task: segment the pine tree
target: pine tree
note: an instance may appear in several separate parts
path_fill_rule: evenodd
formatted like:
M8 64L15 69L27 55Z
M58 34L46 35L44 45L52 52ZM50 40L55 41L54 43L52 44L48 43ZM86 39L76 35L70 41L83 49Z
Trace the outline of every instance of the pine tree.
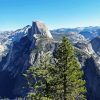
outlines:
M28 82L29 87L31 90L28 95L28 99L32 98L30 99L34 100L32 99L37 100L52 100L50 95L49 88L49 82L51 79L50 75L49 70L50 67L54 65L50 63L51 56L50 53L47 53L46 55L45 53L39 61L37 65L29 68L26 73L26 74L23 75L26 77L26 78Z
M27 78L30 89L31 87L31 92L29 93L28 98L32 98L34 100L86 100L85 96L83 95L86 93L85 82L82 78L83 76L83 72L78 61L75 56L74 48L73 47L67 38L64 37L62 41L57 48L54 53L54 57L49 54L44 55L37 65L38 66L31 67L28 69L26 74L25 75L26 79Z
M55 77L56 75L58 78L56 82L57 83L59 84L56 85L56 89L54 90L58 90L56 92L56 94L58 93L57 97L58 97L59 100L84 100L86 99L84 95L86 93L85 82L82 78L83 76L83 71L82 71L79 63L75 56L74 48L73 47L67 38L64 37L61 44L58 47L58 48L54 54L54 55L56 59L55 70L56 68L57 72L56 74L55 72L53 76Z

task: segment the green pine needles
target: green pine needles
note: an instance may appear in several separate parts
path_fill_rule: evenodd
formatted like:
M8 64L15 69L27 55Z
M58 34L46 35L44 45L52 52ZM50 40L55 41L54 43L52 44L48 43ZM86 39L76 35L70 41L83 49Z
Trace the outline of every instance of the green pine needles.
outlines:
M68 39L64 37L62 41L59 45L55 51L53 56L49 53L45 54L42 58L37 65L37 66L30 67L27 71L27 73L23 76L25 76L28 82L29 87L31 91L30 92L28 95L28 98L32 98L32 100L86 100L85 94L86 94L85 82L82 78L84 74L82 70L81 69L80 64L76 58L73 46L71 44Z

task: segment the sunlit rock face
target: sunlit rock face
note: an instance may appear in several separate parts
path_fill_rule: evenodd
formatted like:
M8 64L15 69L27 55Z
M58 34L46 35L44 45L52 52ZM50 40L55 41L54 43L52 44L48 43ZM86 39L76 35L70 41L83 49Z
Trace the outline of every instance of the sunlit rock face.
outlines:
M50 32L44 23L37 21L35 22L34 23L33 21L32 26L29 30L30 35L29 33L28 36L30 40L34 38L38 38L43 37L54 39L53 38Z

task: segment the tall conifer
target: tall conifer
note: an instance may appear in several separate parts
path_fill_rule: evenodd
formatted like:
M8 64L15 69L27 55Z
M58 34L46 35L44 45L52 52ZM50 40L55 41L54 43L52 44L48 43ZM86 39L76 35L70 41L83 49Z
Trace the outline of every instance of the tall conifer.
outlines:
M35 99L33 100L86 100L85 96L84 94L86 93L85 82L82 77L83 77L83 73L84 74L77 59L75 55L74 48L71 44L68 39L64 37L62 41L58 46L54 53L54 57L48 54L44 55L40 61L37 65L35 68L35 66L30 68L29 69L25 75L28 81L30 87L33 91L27 95L30 97Z

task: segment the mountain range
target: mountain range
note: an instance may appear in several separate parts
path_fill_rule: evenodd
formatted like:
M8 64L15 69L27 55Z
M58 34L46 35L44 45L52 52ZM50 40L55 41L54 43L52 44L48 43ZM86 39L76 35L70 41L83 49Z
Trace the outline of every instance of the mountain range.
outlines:
M71 42L75 48L76 52L76 55L79 60L79 61L84 72L84 79L86 80L87 94L87 99L90 100L100 100L100 27L88 27L68 28L63 28L49 31L46 25L42 22L36 21L37 22L32 22L32 25L28 25L25 27L21 29L19 29L15 31L8 31L0 32L0 97L3 98L8 98L13 99L17 97L25 97L29 90L28 89L26 83L26 81L22 75L29 67L34 65L37 64L37 63L41 56L47 52L51 53L52 54L55 49L57 44L60 43L61 40L63 36L66 36ZM22 88L25 87L27 88Z

